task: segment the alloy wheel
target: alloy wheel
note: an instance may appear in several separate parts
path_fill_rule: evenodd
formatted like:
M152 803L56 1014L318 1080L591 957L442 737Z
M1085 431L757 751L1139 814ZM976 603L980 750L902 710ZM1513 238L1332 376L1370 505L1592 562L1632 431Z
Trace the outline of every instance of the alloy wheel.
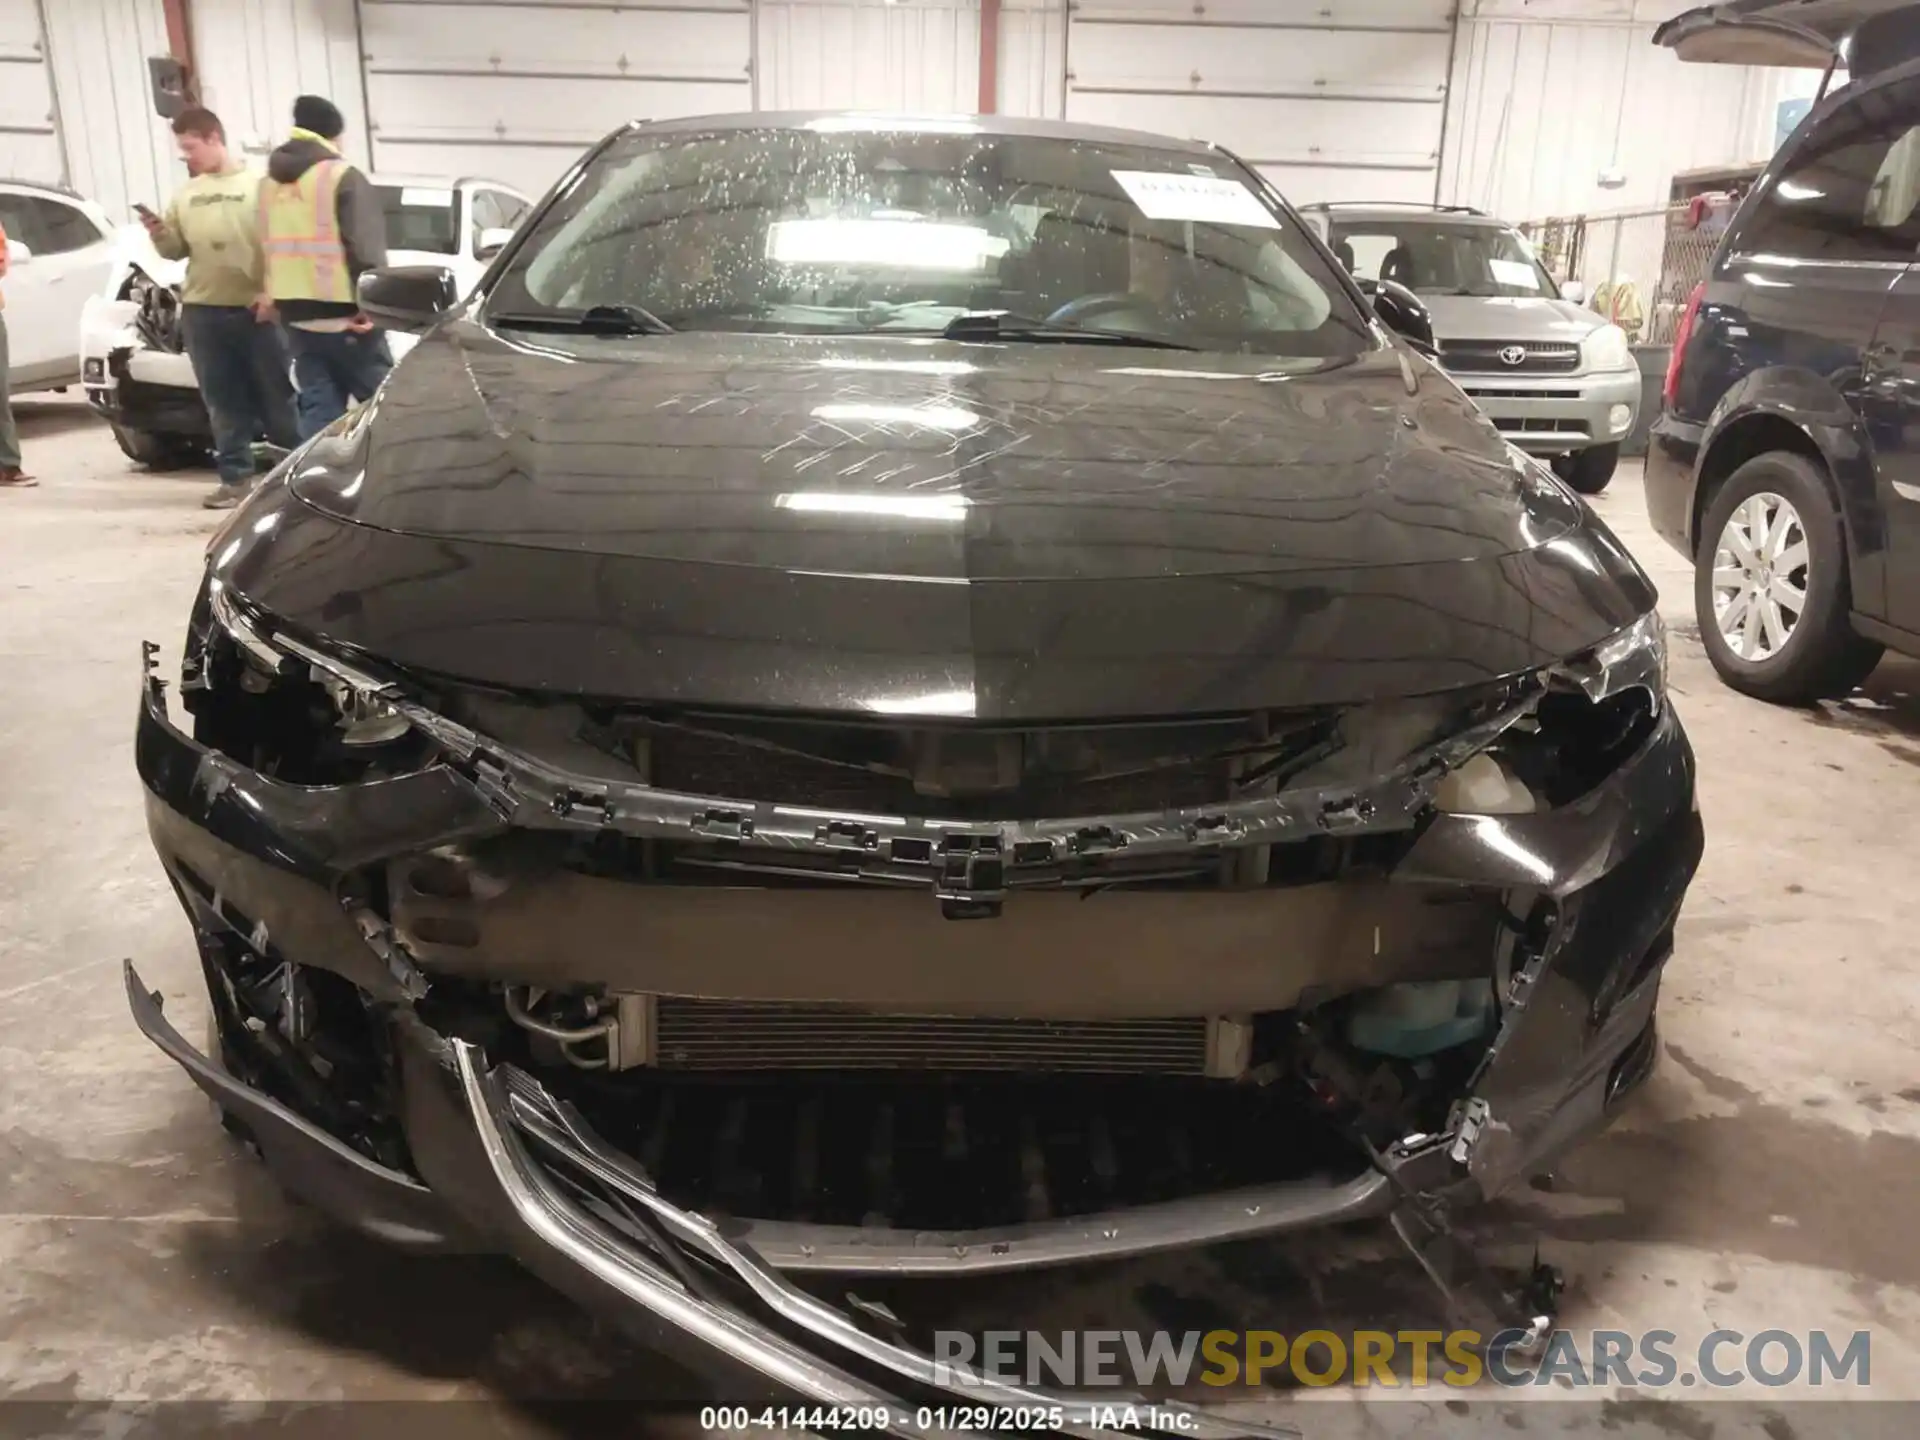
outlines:
M1788 500L1774 492L1759 492L1747 498L1731 512L1718 538L1712 561L1712 599L1716 626L1731 653L1748 663L1770 660L1786 646L1802 618L1807 599L1809 552L1807 535L1798 512Z

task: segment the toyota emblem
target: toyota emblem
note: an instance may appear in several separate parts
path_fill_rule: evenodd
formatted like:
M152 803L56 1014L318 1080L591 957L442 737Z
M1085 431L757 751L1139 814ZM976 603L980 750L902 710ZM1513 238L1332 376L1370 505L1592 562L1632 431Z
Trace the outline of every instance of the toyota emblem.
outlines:
M1516 366L1522 364L1527 357L1527 352L1524 346L1517 345L1510 345L1500 349L1497 353L1500 361L1507 366Z

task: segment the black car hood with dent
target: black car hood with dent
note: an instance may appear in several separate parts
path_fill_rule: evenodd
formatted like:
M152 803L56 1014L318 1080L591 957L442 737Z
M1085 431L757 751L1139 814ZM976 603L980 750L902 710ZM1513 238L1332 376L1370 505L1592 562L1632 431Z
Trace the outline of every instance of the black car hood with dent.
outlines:
M415 347L368 410L303 455L288 485L261 496L214 559L218 574L250 604L320 639L424 672L508 687L666 704L1018 720L1139 716L1337 703L1449 689L1538 666L1592 645L1651 607L1651 585L1577 500L1515 456L1448 380L1395 349L1332 363L1110 347L718 334L615 338L493 332L461 320Z

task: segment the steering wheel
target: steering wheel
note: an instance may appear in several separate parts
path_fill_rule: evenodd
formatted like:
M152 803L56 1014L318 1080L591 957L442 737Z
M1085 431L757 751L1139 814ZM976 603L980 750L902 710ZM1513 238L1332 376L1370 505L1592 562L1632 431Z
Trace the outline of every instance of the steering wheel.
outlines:
M1128 313L1150 320L1157 314L1151 301L1142 296L1128 292L1106 292L1082 296L1063 304L1045 318L1049 324L1076 324Z

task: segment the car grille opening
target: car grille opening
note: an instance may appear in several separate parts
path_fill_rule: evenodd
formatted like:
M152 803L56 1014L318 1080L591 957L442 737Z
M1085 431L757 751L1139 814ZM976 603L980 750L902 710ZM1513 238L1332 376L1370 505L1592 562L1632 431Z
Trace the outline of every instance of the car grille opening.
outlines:
M635 1159L673 1203L712 1213L833 1225L959 1230L1069 1217L1238 1187L1317 1177L1347 1179L1365 1167L1357 1150L1295 1087L1258 1087L1201 1079L1065 1076L1044 1079L907 1075L697 1079L642 1072L619 1076L549 1072L540 1077L607 1141Z
M1586 437L1590 432L1586 422L1575 419L1560 419L1531 417L1519 418L1492 416L1492 420L1497 430L1504 434L1562 434L1571 436Z
M1447 369L1467 373L1510 374L1563 374L1577 372L1580 362L1580 351L1578 345L1515 340L1448 340L1441 344L1442 363ZM1519 359L1506 358L1517 354Z
M1478 401L1494 399L1576 401L1581 398L1579 390L1517 389L1463 385L1462 389L1470 397Z
M1020 1071L1062 1073L1204 1075L1208 1066L1209 1022L1203 1018L1075 1020L876 1014L839 1007L661 997L655 1004L652 1056L659 1068L687 1071L850 1070Z
M895 730L847 725L814 727L767 745L754 733L683 730L654 734L648 741L651 781L662 788L721 798L801 800L811 806L889 814L974 820L1109 814L1216 803L1232 794L1232 762L1222 753L1247 746L1256 738L1250 722L1235 722L1157 738L1154 727L1116 732Z

